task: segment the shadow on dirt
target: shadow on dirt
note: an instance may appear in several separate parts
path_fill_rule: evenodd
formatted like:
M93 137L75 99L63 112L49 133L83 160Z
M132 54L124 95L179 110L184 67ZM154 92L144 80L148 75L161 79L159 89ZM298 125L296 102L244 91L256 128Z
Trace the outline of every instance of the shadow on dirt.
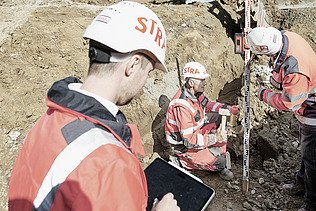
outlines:
M241 90L243 83L242 79L242 75L238 78L236 78L232 81L224 85L223 88L219 93L218 101L224 103L231 105L237 105L238 103L238 98L242 96L241 94Z
M226 32L227 36L231 38L234 42L234 37L235 33L240 33L242 32L241 29L234 19L231 17L230 13L228 13L218 1L214 1L210 3L211 5L208 11L212 14L218 19L219 19L222 25L226 30Z

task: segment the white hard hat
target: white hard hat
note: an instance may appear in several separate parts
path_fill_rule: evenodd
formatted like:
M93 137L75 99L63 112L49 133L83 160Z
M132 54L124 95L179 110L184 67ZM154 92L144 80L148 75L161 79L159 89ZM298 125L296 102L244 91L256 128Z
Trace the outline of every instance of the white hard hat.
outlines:
M282 36L281 32L277 29L273 27L257 27L253 29L252 29L246 37L248 46L249 46L251 51L257 54L262 54L271 55L275 54L281 50L282 44Z
M183 75L184 79L188 78L189 77L191 78L204 79L210 76L206 71L205 67L201 64L197 62L190 62L186 64L183 69Z
M148 56L153 56L156 58L152 58L157 62L155 68L166 71L165 61L166 41L166 34L163 26L160 20L153 11L140 3L129 1L122 1L118 3L107 7L92 21L92 22L87 28L83 36L85 38L94 40L120 53L126 53L138 50L141 50L146 52L150 52Z

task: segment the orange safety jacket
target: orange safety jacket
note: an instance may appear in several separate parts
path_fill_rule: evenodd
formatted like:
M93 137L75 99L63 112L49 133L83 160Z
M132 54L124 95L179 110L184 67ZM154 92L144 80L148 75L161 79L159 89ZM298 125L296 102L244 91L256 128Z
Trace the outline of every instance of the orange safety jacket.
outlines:
M24 141L23 146L16 160L11 174L8 197L9 203L9 211L32 210L128 210L145 210L147 203L147 185L145 175L137 157L138 153L143 154L144 152L136 125L130 125L118 121L103 105L93 98L67 88L69 83L82 83L77 79L70 77L55 83L49 91L46 102L48 109L30 131Z
M208 111L218 111L220 107L224 107L224 104L213 103L209 102L204 96L198 99L188 91L184 85L178 91L172 99L169 104L166 117L165 125L166 141L171 144L178 147L185 146L185 150L180 152L175 152L180 159L181 164L186 168L191 169L197 169L216 170L216 166L214 164L218 156L226 152L226 143L219 146L213 145L215 151L210 150L209 134L204 132L203 127L205 127L205 106L208 105ZM200 100L204 101L202 105ZM217 147L217 153L216 153L215 153Z
M270 81L273 86L282 91L282 93L278 93L271 90L265 90L261 93L263 101L276 108L279 110L287 111L291 111L295 113L297 118L303 123L307 124L316 125L316 54L308 43L299 35L293 32L282 31L283 39L283 46L279 56L275 61L271 60L273 69Z

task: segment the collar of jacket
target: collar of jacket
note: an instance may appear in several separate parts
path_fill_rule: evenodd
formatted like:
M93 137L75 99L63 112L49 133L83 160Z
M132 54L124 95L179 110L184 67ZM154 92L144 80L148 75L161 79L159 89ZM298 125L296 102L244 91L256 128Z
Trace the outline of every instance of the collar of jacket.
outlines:
M184 84L182 87L182 92L180 96L181 99L189 99L193 101L193 102L197 102L198 101L195 95L192 94Z
M73 77L69 77L62 80L55 82L49 90L47 95L48 105L54 109L62 110L85 118L90 121L94 123L102 125L112 133L114 132L122 141L126 148L130 149L133 153L136 150L132 148L135 143L131 143L131 139L132 133L130 128L127 124L126 118L122 112L120 112L120 116L121 122L117 122L117 119L98 101L94 98L69 89L68 86L71 83L83 83L78 79Z
M277 59L275 66L273 67L273 71L277 72L278 74L280 71L281 65L282 65L286 58L287 52L288 52L289 44L288 38L285 34L285 30L281 31L282 35L282 42L283 44L282 49L278 58Z

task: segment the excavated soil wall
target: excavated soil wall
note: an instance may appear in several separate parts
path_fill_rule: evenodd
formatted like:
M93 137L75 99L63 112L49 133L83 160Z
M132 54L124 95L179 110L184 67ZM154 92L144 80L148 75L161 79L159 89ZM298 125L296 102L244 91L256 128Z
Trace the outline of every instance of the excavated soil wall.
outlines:
M75 76L84 81L87 69L87 43L81 38L85 28L96 14L106 5L115 1L89 0L72 1L68 0L22 0L5 0L0 2L0 24L1 28L0 37L0 108L0 210L7 210L7 193L11 169L20 147L27 132L45 110L45 95L53 82L68 76ZM234 32L241 32L240 25L242 1L227 0L204 3L180 4L180 2L171 2L158 1L144 2L158 14L164 24L167 34L167 62L168 72L164 74L158 71L151 74L143 90L143 96L134 100L130 105L120 108L126 113L129 120L138 125L142 135L147 155L140 159L144 167L157 156L163 156L165 151L159 144L163 137L163 121L167 103L179 87L178 68L182 68L186 62L194 60L204 64L210 74L205 94L211 99L238 105L243 109L243 80L244 62L242 56L234 53ZM246 194L241 192L242 176L242 130L234 136L230 136L229 141L233 143L235 152L233 168L236 178L231 182L224 182L214 174L207 172L193 172L216 190L216 196L207 210L296 210L302 202L302 198L286 196L281 190L282 183L290 180L299 163L299 144L296 140L298 135L296 123L291 115L275 111L256 99L254 92L261 84L253 71L251 78L251 116L252 120L250 162L250 191ZM279 10L274 1L264 1L271 24L278 28L292 30L299 33L311 43L312 47L316 50L315 29L315 9ZM265 64L267 58L256 58L256 65ZM242 120L242 111L239 120L240 125ZM256 68L253 64L252 70Z

